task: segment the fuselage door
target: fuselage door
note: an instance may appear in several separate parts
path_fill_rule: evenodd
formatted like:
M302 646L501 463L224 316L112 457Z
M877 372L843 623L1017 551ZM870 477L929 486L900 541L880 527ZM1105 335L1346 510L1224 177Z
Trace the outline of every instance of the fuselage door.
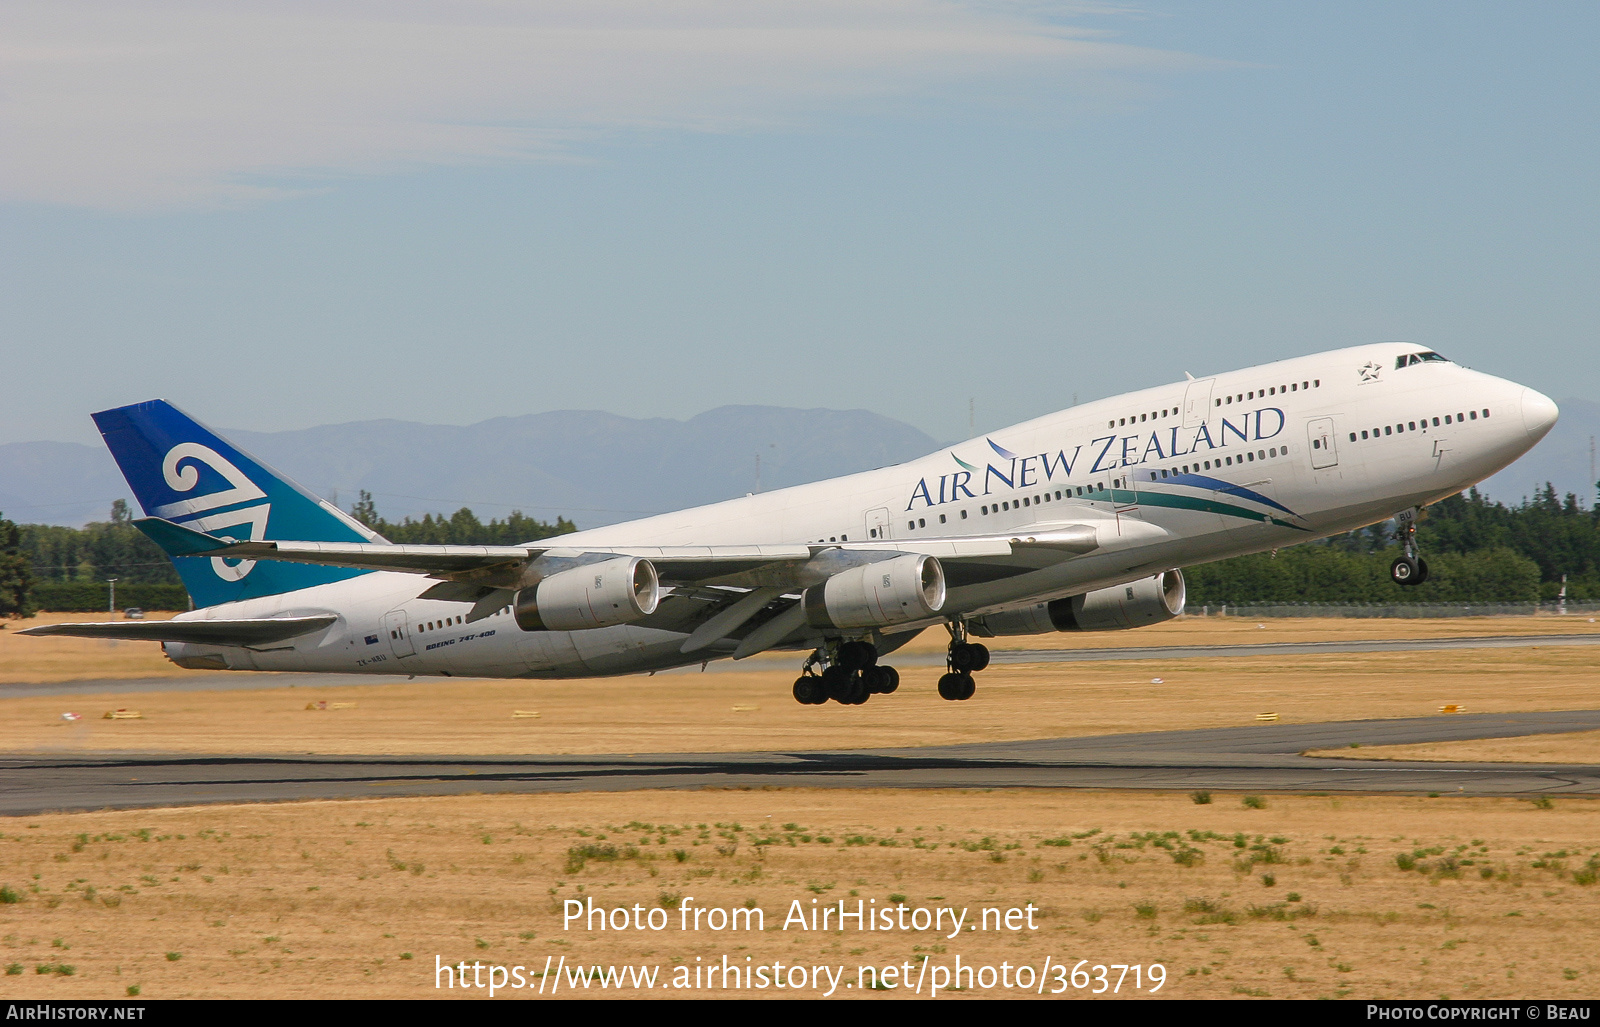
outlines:
M1332 467L1338 464L1333 418L1317 418L1308 422L1308 443L1312 468L1317 469Z
M1122 534L1123 518L1141 518L1136 482L1129 476L1113 479L1111 493L1114 513L1117 520L1118 534Z
M866 535L869 541L890 538L889 517L889 512L887 508L878 508L866 512L865 517Z
M404 610L396 609L385 615L384 626L389 635L392 650L396 657L402 658L416 654L409 630L408 619Z
M1211 406L1211 398L1215 379L1202 379L1189 382L1186 388L1183 412L1183 428L1195 428L1206 422Z

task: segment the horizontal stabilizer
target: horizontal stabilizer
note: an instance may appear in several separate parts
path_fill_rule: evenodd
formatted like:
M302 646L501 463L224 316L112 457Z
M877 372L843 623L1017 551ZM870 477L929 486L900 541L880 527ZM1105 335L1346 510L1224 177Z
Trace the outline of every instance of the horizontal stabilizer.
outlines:
M250 647L274 643L329 627L337 621L337 616L328 614L307 617L258 619L85 622L44 625L23 630L19 634L47 636L64 636Z
M161 518L142 518L134 520L133 524L170 556L195 556L211 553L230 544L232 540L219 538Z

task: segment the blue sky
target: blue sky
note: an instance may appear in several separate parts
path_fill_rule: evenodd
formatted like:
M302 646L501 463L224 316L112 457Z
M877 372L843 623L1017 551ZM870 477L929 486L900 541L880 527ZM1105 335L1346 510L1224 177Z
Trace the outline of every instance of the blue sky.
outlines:
M269 430L384 416L449 424L566 407L675 418L734 403L874 409L948 439L966 435L970 398L980 432L1099 396L1235 366L1363 342L1408 339L1557 396L1600 397L1599 7L1581 4L1173 2L1127 5L881 0L814 2L367 3L216 5L149 0L138 7L1 2L0 302L8 401L0 410L0 441L95 439L88 411L162 395L217 425Z

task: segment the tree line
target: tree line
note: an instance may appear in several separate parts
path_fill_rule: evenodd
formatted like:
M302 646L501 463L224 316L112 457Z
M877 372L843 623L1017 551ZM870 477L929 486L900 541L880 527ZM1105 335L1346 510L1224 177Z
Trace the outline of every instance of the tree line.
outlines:
M1402 591L1388 579L1388 566L1399 550L1392 533L1379 526L1324 540L1186 569L1190 606L1309 602L1440 602L1485 603L1524 602L1556 598L1564 574L1569 599L1600 602L1600 510L1588 508L1572 494L1560 498L1548 484L1534 497L1514 506L1488 500L1474 489L1428 508L1418 528L1418 544L1431 569L1427 583ZM0 517L0 615L29 615L36 609L105 609L107 578L118 578L119 605L158 606L154 598L140 602L139 596L183 598L181 583L167 557L135 527L126 501L118 500L106 520L77 528L13 523ZM564 516L548 523L514 511L504 519L481 520L466 506L452 514L389 522L380 515L370 493L362 492L350 515L392 542L410 544L515 545L577 530Z
M1485 603L1531 602L1556 598L1565 583L1567 597L1575 601L1600 601L1600 510L1586 508L1573 493L1560 498L1548 483L1536 496L1515 506L1490 501L1474 489L1427 508L1418 526L1417 543L1431 573L1423 585L1401 590L1388 579L1389 564L1401 551L1391 529L1376 526L1316 542L1185 569L1190 605L1294 603L1298 602L1377 603L1416 602Z
M108 578L117 578L118 607L141 606L157 609L185 608L189 603L171 560L132 523L133 517L125 499L112 504L109 519L78 528L33 524L18 525L0 518L0 616L29 616L38 609L91 611L108 609ZM513 545L575 531L575 524L563 517L550 524L513 510L507 518L482 521L466 506L449 516L426 514L420 521L407 517L393 523L379 516L370 493L362 492L350 515L394 543L417 544Z
M426 514L418 521L405 516L399 523L387 521L379 515L369 492L361 491L357 502L350 511L354 519L396 544L441 545L513 545L577 531L575 524L562 516L553 523L541 521L514 510L503 520L495 518L484 524L470 508L464 507L449 516Z

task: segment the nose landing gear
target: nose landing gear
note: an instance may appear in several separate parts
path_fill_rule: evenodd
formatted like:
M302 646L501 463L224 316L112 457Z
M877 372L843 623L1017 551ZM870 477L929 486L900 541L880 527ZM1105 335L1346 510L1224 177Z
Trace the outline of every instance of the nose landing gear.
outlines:
M1417 517L1420 512L1419 508L1411 508L1396 515L1397 533L1402 546L1402 555L1391 563L1390 574L1395 584L1402 586L1415 586L1424 583L1428 577L1428 564L1418 554L1415 538Z

